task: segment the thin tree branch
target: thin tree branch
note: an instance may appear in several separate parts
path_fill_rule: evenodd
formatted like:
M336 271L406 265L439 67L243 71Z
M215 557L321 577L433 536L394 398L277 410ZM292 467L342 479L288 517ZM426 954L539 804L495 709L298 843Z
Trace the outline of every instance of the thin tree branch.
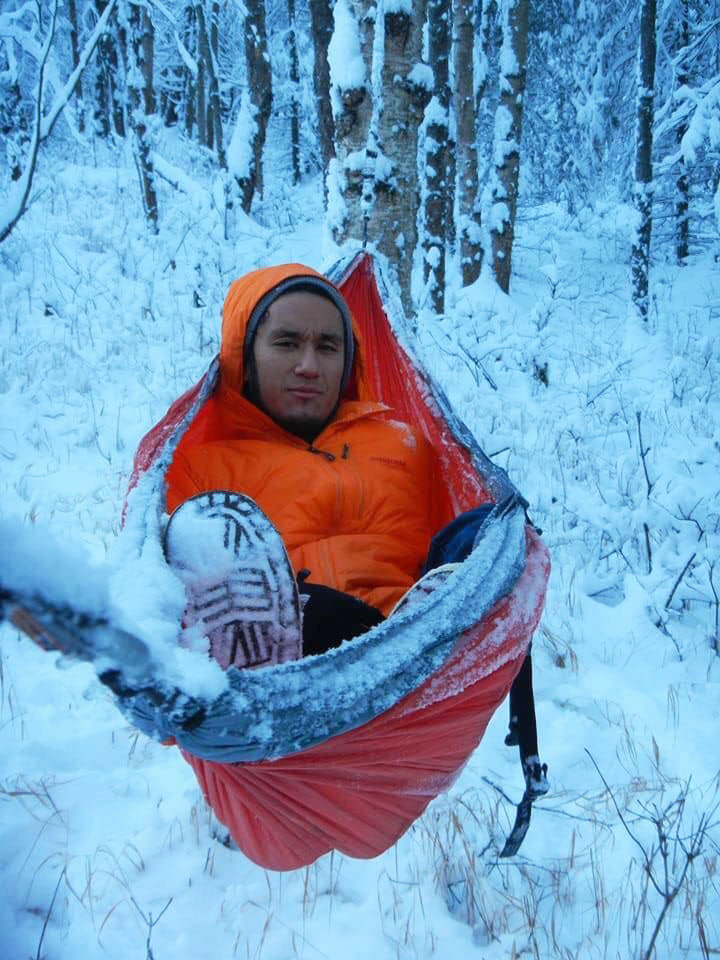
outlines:
M677 578L667 599L664 605L665 609L669 609L676 591L696 556L696 552L694 552L688 560Z
M618 805L613 792L603 775L598 765L593 756L586 747L585 751L590 758L604 785L609 794L621 822L629 837L633 840L640 850L643 856L645 862L649 867L649 863L646 851L642 844L630 829Z
M647 486L647 497L650 497L654 485L650 480L647 467L646 456L650 449L650 448L644 448L643 444L641 428L641 415L640 411L636 411L636 415L639 445L641 458Z

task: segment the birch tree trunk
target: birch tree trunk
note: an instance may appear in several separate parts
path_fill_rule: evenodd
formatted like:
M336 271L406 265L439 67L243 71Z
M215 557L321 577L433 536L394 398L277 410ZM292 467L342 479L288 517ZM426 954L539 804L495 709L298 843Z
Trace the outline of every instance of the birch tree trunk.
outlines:
M212 66L212 80L209 105L212 115L210 123L212 127L214 147L220 165L223 169L226 165L224 149L222 119L222 104L218 74L219 52L219 28L220 6L219 0L213 0L211 7L211 12L209 34L209 55Z
M366 187L367 151L372 115L372 98L371 79L374 15L374 8L369 0L337 0L334 10L334 30L331 45L333 68L331 75L331 97L335 134L335 158L330 165L328 179L328 216L335 241L342 244L352 237L361 242L366 239L367 222L365 216L369 198L363 199L363 192Z
M474 67L476 68L474 97L475 101L475 130L478 161L478 182L479 188L489 183L489 176L494 123L494 111L488 92L489 87L497 80L498 54L499 44L496 0L479 0L475 16L475 54ZM481 240L481 267L488 256L486 233L483 229ZM478 222L482 228L483 203L479 202Z
M654 106L654 91L656 56L656 0L642 0L640 15L636 141L635 154L635 176L633 188L633 200L637 220L631 255L632 300L639 317L647 323L649 310L649 263L652 226L653 182L652 158Z
M493 270L496 281L504 292L509 292L517 203L520 165L520 151L528 44L528 14L529 0L503 0L503 34L500 58L500 97L495 119L494 156L495 167L492 176L490 239Z
M408 314L412 312L411 284L413 260L418 240L417 220L420 201L417 162L419 132L430 95L429 70L422 63L422 46L425 17L425 3L414 3L411 14L403 10L385 14L383 22L383 43L384 51L381 79L382 96L378 120L378 158L375 171L375 198L368 225L368 239L386 256L399 287L404 307Z
M422 51L425 3L413 3L412 12L397 6L390 12L375 8L366 0L338 0L335 9L335 31L331 49L336 158L330 164L328 211L336 241L342 243L351 238L369 244L386 256L406 310L412 310L411 286L413 259L418 241L417 221L420 202L417 165L419 132L430 96L431 72L422 62Z
M451 214L450 206L452 193L449 174L450 156L449 108L450 104L449 72L450 28L448 5L440 0L428 0L428 20L429 62L434 75L433 96L426 109L424 152L425 187L424 232L422 240L424 279L430 294L433 311L440 316L444 312L446 246L450 232Z
M460 262L463 286L471 284L479 277L482 265L481 221L477 202L478 196L478 159L476 147L474 69L474 12L475 3L471 0L453 0L453 34L455 73L455 110L457 121L457 164Z

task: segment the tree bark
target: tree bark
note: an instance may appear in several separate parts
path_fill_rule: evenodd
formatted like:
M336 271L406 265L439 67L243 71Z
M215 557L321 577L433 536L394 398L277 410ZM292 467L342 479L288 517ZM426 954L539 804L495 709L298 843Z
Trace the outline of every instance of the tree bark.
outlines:
M487 213L486 199L490 196L492 152L495 109L487 90L497 87L500 41L496 0L480 0L476 9L476 60L477 74L475 78L475 133L478 164L478 184L480 195L476 222L480 229L480 271L485 262L490 259L489 233L483 219Z
M123 109L123 100L117 82L120 65L119 50L124 49L126 40L123 29L118 22L117 15L113 13L107 29L98 42L98 63L96 75L94 120L97 131L102 137L109 137L113 130L120 137L125 138L125 119ZM108 7L109 0L95 0L95 9L99 19Z
M364 242L367 228L365 213L368 206L368 198L363 199L368 161L367 152L372 116L372 100L371 79L374 15L370 0L337 0L334 11L335 21L334 43L337 37L357 39L358 48L357 53L363 66L363 76L352 77L352 83L348 83L346 77L331 76L335 135L335 161L331 164L328 187L328 204L331 211L330 220L334 238L341 245L351 237Z
M197 74L186 65L183 69L184 79L184 90L183 97L181 102L186 134L191 139L195 129L197 113L197 88L196 84ZM195 11L194 5L186 4L184 11L184 37L188 51L197 51L197 31Z
M295 0L288 0L288 15L289 23L288 38L290 69L291 97L290 133L291 145L291 153L293 176L293 184L297 185L301 179L300 158L299 113L299 69L296 32L296 15Z
M414 3L411 16L405 12L386 13L384 19L384 53L382 75L383 100L378 122L378 145L381 163L375 167L374 202L368 224L368 238L387 259L397 281L405 311L412 313L411 285L413 260L418 240L417 220L420 201L418 181L417 158L419 132L430 95L429 87L417 70L422 68L422 40L425 17L425 3Z
M501 53L500 97L495 119L494 162L490 235L493 270L496 281L504 292L509 293L517 204L520 164L520 151L528 46L528 16L529 0L503 0L503 37Z
M144 209L147 221L154 233L158 233L158 206L154 180L154 170L144 109L147 99L144 87L146 82L146 65L144 61L144 7L134 0L126 0L127 46L127 61L128 65L127 78L128 114L134 142L134 149L140 182Z
M642 0L640 15L640 28L638 62L638 83L635 161L635 177L633 189L633 198L637 221L631 256L632 299L640 319L647 323L649 310L649 264L652 227L653 183L652 150L653 144L654 91L656 56L656 0Z
M32 135L31 131L32 123L31 113L26 106L19 83L16 80L5 88L5 98L0 104L0 136L3 140L10 172L11 181L16 182L21 178L23 171L23 159L27 148L31 145Z
M245 48L248 77L248 91L253 113L254 131L252 138L252 158L251 168L246 176L238 178L242 209L249 215L254 195L263 193L263 177L262 160L268 124L272 106L272 78L267 39L264 3L260 0L247 0L245 26Z
M313 40L314 58L313 85L318 114L318 122L320 146L324 174L325 192L327 196L327 177L330 165L335 156L335 131L330 92L330 73L328 61L328 50L333 30L333 21L332 8L329 0L309 0L309 8Z
M477 202L478 196L478 158L476 145L474 71L474 0L453 0L453 28L455 72L455 97L457 124L457 165L460 261L463 286L470 285L479 277L482 265L481 221Z
M676 183L675 215L676 219L676 257L678 265L684 265L689 255L689 179L684 158L680 157L680 170ZM690 40L688 0L680 0L680 22L678 26L678 51L681 57L678 71L677 82L678 88L689 84L689 70L687 60L687 52ZM688 129L688 123L684 120L677 129L677 143L681 143Z
M156 104L154 86L154 42L155 34L154 25L147 8L143 6L141 27L142 31L142 66L144 77L143 94L145 114L150 115L156 113Z
M218 74L219 52L219 28L220 6L219 0L213 0L211 8L211 18L209 38L209 47L212 66L212 80L211 97L213 136L216 152L220 166L224 168L226 164L224 149L222 118L222 101Z
M220 167L225 168L226 164L223 143L219 83L217 75L217 47L218 39L216 19L218 6L214 2L211 12L211 21L208 25L202 4L197 5L196 12L199 58L199 75L202 79L202 90L204 105L202 109L203 121L201 128L204 138L201 142L216 153ZM201 105L198 101L198 120L200 117ZM198 97L200 97L200 84L198 84Z
M450 236L452 191L449 177L450 151L449 109L450 103L449 70L450 36L449 7L443 0L428 0L429 60L434 76L434 94L427 108L425 126L425 154L424 158L425 186L424 235L422 239L424 280L429 287L433 311L441 316L444 312L446 246Z
M70 27L70 40L73 69L76 69L79 63L80 52L79 47L79 33L76 0L68 0L68 16ZM78 127L81 133L84 131L85 123L83 101L82 78L79 77L75 87L75 92L78 102Z
M195 93L196 97L195 110L195 118L197 125L197 132L198 142L203 146L208 147L207 105L206 84L207 60L203 53L203 48L206 42L206 36L204 28L204 18L202 2L195 4L195 13L194 20L196 31L197 49L198 53L197 60L197 75L195 79Z

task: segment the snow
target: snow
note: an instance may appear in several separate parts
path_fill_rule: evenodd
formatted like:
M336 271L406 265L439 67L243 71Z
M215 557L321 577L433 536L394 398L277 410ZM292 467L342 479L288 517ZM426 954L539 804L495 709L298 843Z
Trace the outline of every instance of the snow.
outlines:
M227 163L229 172L239 180L250 176L254 160L252 144L256 132L257 124L254 115L254 109L247 91L243 90L237 116L227 150Z
M697 255L683 268L653 263L653 305L646 330L631 326L626 316L631 208L600 203L577 218L550 204L527 212L518 226L512 296L502 295L487 274L465 290L451 274L447 316L441 323L421 311L412 343L470 428L523 492L554 558L546 611L533 647L541 758L549 764L550 794L535 804L532 825L519 856L508 863L497 858L523 788L516 752L503 747L507 711L501 708L459 780L386 854L367 862L330 854L308 868L280 875L261 870L220 843L194 776L176 750L163 747L128 726L88 664L66 665L5 624L0 630L0 851L0 957L105 960L147 956L192 960L204 956L395 958L641 955L663 904L614 804L648 856L654 879L664 884L653 816L663 814L673 855L668 865L671 880L684 862L670 818L684 839L715 809L707 837L662 925L657 957L702 957L698 915L712 950L720 940L716 862L718 841L718 539L720 535L720 352L715 330L720 284L711 254ZM317 208L318 183L299 186L289 224L281 179L268 182L263 225L236 212L227 242L204 168L179 161L177 143L161 142L156 152L188 177L182 194L160 180L160 234L146 233L134 168L98 145L94 165L58 151L39 165L32 206L0 249L0 504L2 545L48 543L42 575L101 611L122 596L126 617L167 652L181 599L177 579L158 580L157 558L140 553L136 527L119 538L120 518L136 443L178 395L199 378L218 349L220 304L233 277L258 265L301 259L318 268L337 255L321 222L301 215ZM197 689L224 682L211 663L176 645L178 660L167 669L183 677L205 664ZM15 556L3 560L3 576L27 569ZM653 570L648 572L643 523L649 527ZM97 571L114 570L110 584Z
M686 87L681 88L677 95L679 99L684 99L694 104L695 109L693 110L680 144L680 152L686 163L694 163L700 150L706 143L711 149L716 148L720 143L720 123L717 116L720 103L720 82L712 83L708 90L697 93Z
M197 77L198 71L198 65L185 46L177 31L173 34L177 48L185 65L188 69L193 77Z
M424 63L415 63L408 75L408 80L415 86L431 92L434 87L434 75L431 67Z
M366 82L366 70L362 55L357 24L346 0L337 0L333 11L334 21L334 30L328 49L328 61L330 69L331 84L334 92L338 90L342 92L363 87ZM338 112L334 105L334 113Z
M391 14L403 14L409 17L413 15L413 6L411 0L384 0L384 12L386 15Z

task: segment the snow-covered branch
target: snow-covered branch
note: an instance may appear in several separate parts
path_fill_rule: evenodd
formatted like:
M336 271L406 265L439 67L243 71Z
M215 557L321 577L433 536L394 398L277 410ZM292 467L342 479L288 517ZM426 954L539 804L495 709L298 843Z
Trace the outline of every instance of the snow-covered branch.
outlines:
M34 120L27 160L19 178L12 187L4 208L0 208L0 244L7 238L25 211L31 188L40 145L50 134L58 117L69 100L80 76L85 68L107 26L108 21L116 5L116 0L110 0L81 54L77 65L62 88L55 97L53 104L47 114L43 114L43 106L45 73L56 30L58 2L54 0L49 29L39 55L38 80L35 97Z
M40 141L45 140L50 134L59 115L69 100L80 76L84 70L97 45L100 38L105 31L108 23L116 4L116 0L110 0L80 55L78 64L68 78L62 89L57 95L51 108L46 115L42 118L40 130Z
M0 244L8 237L25 210L31 187L36 164L38 151L41 140L42 108L45 68L55 34L57 11L57 0L54 0L49 28L40 56L34 120L27 163L11 191L4 210L0 210Z

